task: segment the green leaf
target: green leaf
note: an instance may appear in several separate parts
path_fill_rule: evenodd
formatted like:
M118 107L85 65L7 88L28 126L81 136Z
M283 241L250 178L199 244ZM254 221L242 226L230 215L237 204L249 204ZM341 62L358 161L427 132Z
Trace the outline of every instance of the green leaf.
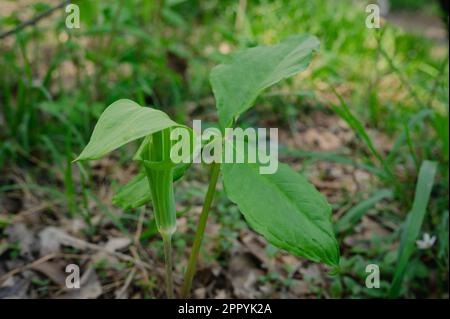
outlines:
M418 179L416 186L415 195L412 208L407 217L401 237L400 246L398 252L398 258L393 281L390 289L389 296L392 298L399 297L402 280L410 258L416 246L415 242L420 232L421 228L428 204L433 185L434 179L436 173L437 163L435 162L425 160L422 164L420 168Z
M151 194L148 181L145 173L146 172L142 171L129 182L123 186L119 188L117 192L114 196L112 200L113 204L126 210L127 209L137 208L143 206L151 201ZM184 163L176 166L174 170L174 181L176 181L182 177L186 171L190 167L190 163Z
M131 100L121 99L108 106L100 117L95 127L89 143L75 161L84 160L91 160L100 158L112 151L132 141L162 130L172 126L178 126L178 124L170 119L167 114L161 111L146 107L142 107Z
M371 152L379 161L379 162L383 164L383 158L378 151L374 145L372 140L368 134L363 124L351 111L349 107L340 94L339 94L334 90L335 95L337 96L340 102L340 105L333 105L331 106L334 112L339 116L358 134L360 138L364 141Z
M382 200L386 198L392 198L393 194L391 189L381 189L375 193L369 198L359 203L347 211L343 217L339 219L335 226L336 233L340 233L348 230L358 222L367 211L375 205Z
M142 171L137 175L129 182L125 185L120 188L114 196L112 200L113 204L124 209L137 208L146 204L151 201L151 195L146 176L144 171Z
M399 136L396 139L389 153L386 158L386 162L392 165L396 158L398 160L398 155L401 149L406 143L407 135L407 131L413 129L416 125L422 127L426 119L434 113L432 109L424 109L414 114L410 119Z
M98 16L101 9L99 7L100 2L96 1L77 0L73 0L70 2L79 6L80 15L80 19L83 26L87 26L91 27L95 22Z
M289 37L284 41L276 45L268 46L261 46L244 50L240 52L233 54L227 62L219 65L214 68L211 73L210 80L215 97L221 126L224 128L230 126L234 119L252 106L259 94L265 89L285 78L289 77L297 73L306 69L312 58L313 51L318 49L319 45L318 39L311 35L306 34Z
M286 165L280 163L276 173L269 175L259 174L259 164L241 163L243 164L223 164L223 179L226 193L233 202L237 204L240 210L251 227L257 232L263 235L270 243L295 255L302 256L314 261L322 262L334 266L338 266L339 260L339 248L333 230L331 219L331 208L322 194L303 177L292 170Z

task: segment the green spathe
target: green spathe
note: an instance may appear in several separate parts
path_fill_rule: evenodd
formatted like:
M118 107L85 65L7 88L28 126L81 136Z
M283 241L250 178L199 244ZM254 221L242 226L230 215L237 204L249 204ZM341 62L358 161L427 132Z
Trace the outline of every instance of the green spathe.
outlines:
M142 148L140 153L147 177L147 179L153 203L154 214L159 232L164 236L172 236L176 229L176 215L173 183L175 166L170 157L172 142L170 138L171 128L167 128L152 135L144 142L147 147Z

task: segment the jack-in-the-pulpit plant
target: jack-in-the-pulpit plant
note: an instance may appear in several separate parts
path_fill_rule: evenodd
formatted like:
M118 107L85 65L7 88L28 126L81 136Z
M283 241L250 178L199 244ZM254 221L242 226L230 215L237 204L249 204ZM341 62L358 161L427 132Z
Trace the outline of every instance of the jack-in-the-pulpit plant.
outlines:
M339 247L334 234L331 219L331 208L324 197L303 177L281 162L274 174L260 174L259 162L229 163L212 162L210 180L199 221L181 292L181 297L188 297L207 220L218 178L221 173L225 192L231 201L237 205L251 228L265 237L270 243L291 253L318 262L322 262L336 268L339 263ZM175 142L171 137L171 132L181 127L189 131L193 140L195 134L190 128L172 121L164 112L148 107L141 106L132 101L123 99L112 104L104 111L95 127L89 143L76 160L88 160L97 159L131 141L143 139L134 159L140 163L140 173L119 191L113 199L113 203L125 209L140 207L151 202L158 229L164 241L166 264L167 296L173 298L171 238L176 229L176 215L173 182L183 176L190 164L173 162L170 152ZM296 74L306 69L319 45L318 39L310 34L291 36L277 45L256 47L244 50L230 56L224 63L217 66L211 71L210 80L217 106L220 131L235 126L240 115L252 106L262 91L283 79ZM195 149L191 147L191 156L195 157ZM228 143L224 137L219 143Z

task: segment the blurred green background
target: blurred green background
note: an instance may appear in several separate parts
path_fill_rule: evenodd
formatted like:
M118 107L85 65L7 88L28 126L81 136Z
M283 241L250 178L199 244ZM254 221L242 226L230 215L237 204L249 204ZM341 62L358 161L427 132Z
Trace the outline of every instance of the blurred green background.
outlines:
M23 238L11 235L20 223L36 240L44 227L55 226L98 246L112 237L138 238L123 251L159 262L161 255L151 211L123 211L111 205L111 198L120 183L127 182L136 168L129 158L137 145L129 145L106 159L90 163L70 164L90 138L93 127L104 108L119 98L126 98L166 111L176 120L190 125L193 118L212 124L217 119L208 78L210 69L236 50L261 44L273 44L292 34L309 32L320 38L321 48L307 72L273 88L257 101L257 107L242 119L242 126L280 127L280 156L308 178L325 194L332 205L342 256L341 272L330 276L324 268L290 256L272 247L248 230L237 209L219 193L212 214L195 291L195 297L342 298L388 297L396 270L402 260L399 248L407 241L415 243L395 297L416 298L448 298L448 172L449 146L448 37L439 1L390 1L390 11L382 20L381 29L368 29L365 23L367 1L287 0L162 0L71 1L80 6L81 28L66 29L64 8L0 40L0 277L40 257L39 248L31 248L29 254L23 253ZM192 240L199 207L206 189L207 169L200 166L188 173L187 180L176 184L180 226L176 239L177 273L182 273ZM0 35L56 6L60 1L2 1L0 5ZM83 268L94 266L103 291L97 297L117 297L113 283L123 283L129 275L130 262L82 259ZM423 183L433 183L430 199L415 199L426 207L424 220L406 218L411 214L419 170L426 159L437 163L436 176L423 176ZM158 297L163 295L158 272L143 273L137 272L126 290L128 297ZM54 279L36 270L25 293L32 297L54 297L59 291ZM367 264L378 264L381 272L381 288L369 289L364 286ZM66 246L61 260L77 260L83 252ZM416 243L425 233L436 239L431 246L421 249ZM233 278L241 278L234 272L245 267L244 278L256 277L247 287ZM419 237L411 235L411 226L420 229Z

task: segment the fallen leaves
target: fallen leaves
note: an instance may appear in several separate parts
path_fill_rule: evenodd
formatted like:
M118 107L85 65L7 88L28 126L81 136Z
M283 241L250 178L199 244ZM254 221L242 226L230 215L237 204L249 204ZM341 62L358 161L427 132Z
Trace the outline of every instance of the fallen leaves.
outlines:
M258 291L257 286L259 279L263 276L264 272L257 267L250 254L239 252L234 253L230 261L229 267L227 275L232 285L234 294L238 298L260 298L262 293Z
M32 233L27 228L25 224L21 223L16 223L18 224L13 224L8 227L5 232L8 236L9 242L18 244L20 255L28 259L31 258L34 244L34 237Z
M101 284L95 271L93 268L88 268L81 277L80 282L80 289L70 289L70 291L64 294L59 297L61 299L94 299L98 297L102 294L103 290Z
M27 264L21 264L20 259L15 263L10 263L13 269L4 274L0 273L0 291L6 297L12 298L23 297L24 292L20 289L25 289L23 284L19 285L21 274L28 272L32 278L38 274L51 280L56 286L53 297L58 298L74 298L78 299L97 298L103 293L102 285L94 268L94 264L105 261L112 265L124 261L133 264L138 268L143 268L155 271L154 266L134 257L120 252L128 249L132 242L129 237L112 237L102 244L95 244L76 237L58 227L48 226L36 233L21 223L11 225L7 228L8 240L12 243L17 243L21 256L26 260L32 260L36 254L41 257ZM82 273L80 290L67 289L66 282L67 275L65 268L70 262L66 259L75 257L85 259L83 263L75 262L77 266L85 269ZM65 249L69 247L83 254L67 254ZM127 294L126 290L130 283L128 281L127 288L116 295L121 298Z

